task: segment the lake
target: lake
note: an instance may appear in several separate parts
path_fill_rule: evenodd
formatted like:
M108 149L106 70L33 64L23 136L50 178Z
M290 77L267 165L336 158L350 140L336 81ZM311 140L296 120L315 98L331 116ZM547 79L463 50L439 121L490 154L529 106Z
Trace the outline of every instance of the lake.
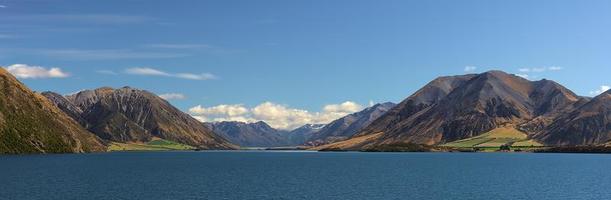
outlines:
M611 199L611 155L579 154L486 153L371 153L349 152L296 152L244 151L240 152L208 151L204 152L126 152L95 154L0 156L0 199L28 200L33 199L55 199L59 200L80 199L151 199L156 200L181 199L426 199Z

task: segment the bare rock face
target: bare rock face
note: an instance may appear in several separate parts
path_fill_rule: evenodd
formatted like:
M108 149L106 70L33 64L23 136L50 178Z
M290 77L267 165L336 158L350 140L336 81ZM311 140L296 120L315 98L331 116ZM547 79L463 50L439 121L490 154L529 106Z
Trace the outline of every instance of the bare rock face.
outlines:
M595 145L608 144L611 140L611 90L596 97L584 105L570 112L563 114L556 119L544 130L536 134L534 138L543 142L548 145L559 146L584 145Z
M363 128L368 126L374 121L394 107L396 104L389 102L377 104L361 111L356 113L351 114L336 120L328 124L318 131L313 133L309 138L307 142L308 144L316 146L340 141L345 140L351 137L358 132Z
M83 128L75 121L60 110L48 100L39 94L33 92L11 75L4 68L0 67L0 154L7 153L72 153L105 151L106 148L98 137Z
M104 140L120 142L147 142L156 137L194 146L203 149L232 149L237 147L214 133L195 119L179 110L161 98L147 91L127 87L116 89L105 87L93 90L87 90L68 96L62 99L54 95L48 95L61 108L67 113L77 113L80 109L80 116L83 120L82 124L94 133Z
M367 143L374 144L410 143L434 145L476 136L501 126L510 125L517 126L531 135L543 130L559 116L572 111L585 104L589 100L578 96L569 90L550 80L531 81L500 71L491 71L480 74L445 77L438 78L431 82L357 134L353 138L374 134L382 134Z
M205 125L218 134L235 144L245 147L272 147L289 146L291 145L287 137L288 132L275 129L264 122L248 123L242 122L227 121L223 122L204 123Z

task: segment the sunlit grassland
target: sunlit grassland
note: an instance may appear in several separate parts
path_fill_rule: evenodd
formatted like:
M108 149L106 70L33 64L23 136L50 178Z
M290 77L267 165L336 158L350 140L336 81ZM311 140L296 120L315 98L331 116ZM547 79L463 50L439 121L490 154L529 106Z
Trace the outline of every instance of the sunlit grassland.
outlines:
M528 139L526 134L512 127L500 127L502 128L497 128L491 131L478 136L456 141L448 143L442 145L443 147L460 148L472 148L493 149L497 149L504 145L508 145L512 147L521 148L539 147L544 146L533 140Z
M124 143L112 142L110 146L108 147L108 151L162 151L185 150L192 150L196 149L195 147L167 140L157 138L147 143Z

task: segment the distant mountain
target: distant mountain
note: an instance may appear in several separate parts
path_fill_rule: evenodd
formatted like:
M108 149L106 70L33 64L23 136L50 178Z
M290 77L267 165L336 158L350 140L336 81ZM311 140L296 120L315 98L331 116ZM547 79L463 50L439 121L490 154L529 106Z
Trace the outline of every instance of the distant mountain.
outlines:
M287 139L287 132L276 130L264 122L249 123L241 122L227 121L225 122L217 122L205 123L205 125L216 133L233 143L245 147L269 147L288 146L290 145Z
M46 97L54 102L60 108L102 139L117 142L148 142L156 137L204 149L232 149L237 147L215 134L209 129L201 125L201 123L190 116L182 112L161 98L149 92L128 87L117 89L105 87L99 89L82 91L64 98L60 95L49 92L43 93Z
M377 145L405 143L436 145L476 136L500 127L512 127L532 135L544 129L557 118L582 106L588 99L576 95L559 84L548 80L532 81L500 71L491 71L483 73L459 76L443 77L434 80L358 133L348 141L333 145L333 148L348 149L361 149Z
M546 128L541 132L536 134L534 138L543 142L549 145L557 146L578 145L590 145L609 144L611 141L611 90L610 90L596 97L584 105L571 112L566 113L560 116L556 119Z
M44 97L39 94L33 92L11 75L4 68L0 67L0 154L9 153L69 153L105 151L105 147L102 143L100 139L80 126L72 119L60 110Z
M388 101L387 103L383 103L374 105L359 112L351 114L336 120L328 124L318 131L314 132L309 138L307 143L314 146L341 141L349 138L358 132L363 128L368 126L375 120L377 119L395 106L397 105Z
M205 123L206 126L230 141L241 146L256 147L300 146L298 145L316 146L347 139L395 106L395 103L381 103L365 109L359 112L348 115L334 121L329 124L307 124L295 129L291 131L277 130L271 127L264 122L251 123L237 122L221 122Z
M313 135L323 129L326 124L307 124L293 130L288 133L288 139L290 144L295 145L304 145Z
M262 121L254 123L250 123L231 121L225 121L223 122L207 122L203 124L233 143L246 147L273 147L296 146L302 145L311 137L313 133L317 132L325 126L324 124L307 124L291 131L281 130L275 129L271 127L266 123Z

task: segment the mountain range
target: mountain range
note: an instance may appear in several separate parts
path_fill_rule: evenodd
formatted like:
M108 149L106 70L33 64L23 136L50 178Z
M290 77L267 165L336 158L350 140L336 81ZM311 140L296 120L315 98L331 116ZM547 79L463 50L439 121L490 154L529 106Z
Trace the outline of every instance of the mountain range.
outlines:
M358 112L340 118L328 124L307 124L291 131L281 130L274 129L264 122L249 123L239 122L224 122L204 123L215 132L226 138L230 141L241 146L250 147L266 147L297 146L301 145L310 146L317 146L347 139L368 125L396 105L394 103L386 102L388 103L377 104Z
M65 97L51 92L41 93L76 121L103 140L126 143L138 143L149 142L155 138L159 138L192 146L201 149L233 149L237 147L215 133L187 114L182 112L160 97L147 91L126 87L115 89L107 87L103 87L93 90L85 90Z
M105 147L103 141L89 132L51 103L44 97L37 93L33 92L4 69L0 66L0 154L37 153L71 153L104 151Z
M127 87L115 89L107 87L83 91L65 96L52 92L34 93L4 69L0 69L0 153L65 153L105 151L111 144L144 144L163 139L165 143L184 145L188 148L207 149L235 149L239 146L256 147L314 146L314 149L369 150L387 146L418 145L453 148L466 146L476 148L494 146L566 146L587 145L592 146L611 145L611 91L607 91L593 98L579 96L558 83L546 79L534 81L500 71L490 71L483 73L440 77L433 80L398 104L388 103L377 104L358 112L346 116L327 124L308 124L291 131L275 129L265 123L224 122L202 123L171 105L167 101L148 91Z
M250 123L230 121L219 122L205 123L204 125L212 130L216 133L233 143L245 147L270 147L289 146L291 145L288 140L288 136L289 132L275 129L270 126L265 122L261 121L254 123Z
M554 81L548 80L530 81L521 77L500 71L491 71L480 74L440 77L429 83L346 141L330 144L326 148L350 150L373 148L386 145L401 144L441 145L451 142L471 138L502 128L525 134L529 138L546 146L567 145L605 145L611 138L611 128L609 110L609 91L593 99L579 96Z

